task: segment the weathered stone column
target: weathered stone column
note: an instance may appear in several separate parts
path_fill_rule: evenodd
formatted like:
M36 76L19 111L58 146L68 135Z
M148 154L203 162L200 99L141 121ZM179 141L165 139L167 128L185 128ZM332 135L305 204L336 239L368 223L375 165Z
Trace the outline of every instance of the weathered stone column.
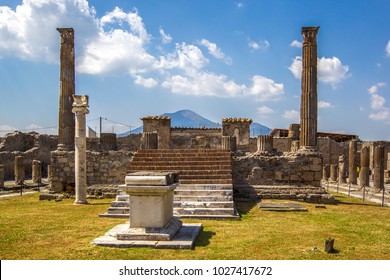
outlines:
M237 146L236 143L236 138L233 136L222 136L222 149L226 149L232 151L236 151Z
M288 132L288 137L291 138L293 139L291 140L299 140L300 134L300 124L290 124Z
M351 140L349 143L349 183L353 184L357 184L357 167L356 163L357 149L357 141L355 140Z
M360 166L359 179L359 184L362 188L364 186L368 187L369 185L369 170L370 152L369 154L370 148L368 147L363 147L361 150Z
M15 158L14 165L15 183L18 184L19 184L24 181L25 177L25 173L24 158L23 156L16 156Z
M73 96L75 95L75 62L74 39L74 32L73 28L57 28L57 29L61 36L60 59L60 90L59 113L58 143L58 150L74 150L75 125L75 120L72 111Z
M339 183L346 183L346 172L345 159L344 155L341 155L339 158Z
M317 85L317 43L316 38L319 27L303 27L302 30L303 39L302 52L302 69L301 88L302 92L301 97L300 122L300 150L317 150L317 112L318 108Z
M273 137L268 135L259 135L257 139L257 153L272 153L273 151Z
M156 132L143 132L141 140L142 142L142 149L158 149L158 133Z
M74 204L86 204L87 202L86 194L87 186L87 180L86 157L86 116L89 112L88 107L88 96L74 96L73 110L71 111L75 113L76 119L75 144L75 192L76 198Z
M384 186L384 160L385 156L384 152L385 150L383 146L375 146L374 149L374 177L373 186L378 189L382 189Z
M5 175L4 177L5 172L4 169L4 165L0 165L0 187L4 187L4 179Z
M41 161L37 160L33 160L32 163L32 180L34 184L41 184L42 182L42 166Z
M48 182L51 182L52 173L51 170L51 165L48 165L47 168L47 178Z
M338 167L337 169L338 165L336 164L331 164L330 167L330 174L329 181L332 182L337 182L337 173Z
M326 180L325 181L329 179L330 175L330 165L328 164L324 165L323 164L322 180Z

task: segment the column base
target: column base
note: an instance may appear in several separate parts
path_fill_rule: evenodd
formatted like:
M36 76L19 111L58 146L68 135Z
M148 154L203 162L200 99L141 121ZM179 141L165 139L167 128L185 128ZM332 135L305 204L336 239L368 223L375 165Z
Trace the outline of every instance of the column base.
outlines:
M77 205L89 204L88 203L88 201L87 200L83 201L79 200L77 200L72 204Z

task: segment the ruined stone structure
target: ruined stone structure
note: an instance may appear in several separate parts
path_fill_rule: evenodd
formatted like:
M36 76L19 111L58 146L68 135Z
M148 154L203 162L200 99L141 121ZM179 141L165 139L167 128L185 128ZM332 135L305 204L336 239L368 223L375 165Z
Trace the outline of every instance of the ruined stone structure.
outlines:
M76 124L75 139L75 193L76 195L75 204L87 204L87 179L86 146L86 116L89 112L88 107L88 96L79 96L75 95L74 98L73 108L72 112L75 113Z
M268 135L259 135L257 139L257 153L273 153L273 137Z
M143 132L157 132L158 138L158 143L157 145L159 149L169 149L171 145L170 146L171 130L171 121L170 117L166 116L147 116L140 119L143 121Z
M317 43L316 38L319 27L303 27L302 30L303 39L302 50L302 74L301 87L302 91L301 100L300 125L300 146L302 150L317 150L317 113L318 107L317 86Z
M57 28L57 29L61 36L60 59L60 94L59 111L58 146L58 150L74 150L75 125L75 120L72 111L73 97L75 94L75 61L74 38L74 32L73 28Z
M251 122L252 124L252 119L246 118L225 118L223 119L222 120L222 135L225 136L234 136L236 140L236 146L238 150L247 151L249 151L250 137L250 129L249 129Z
M357 166L356 162L357 154L357 141L353 140L349 142L349 167L348 171L349 175L349 183L353 184L357 184Z
M4 187L4 165L0 165L0 188Z
M25 179L25 168L24 157L22 156L17 156L16 158L15 156L14 168L15 180L15 184L22 184Z
M158 133L156 132L144 132L141 139L141 149L158 149Z
M332 182L337 182L338 176L337 177L338 171L338 165L336 164L331 164L330 167L330 174L329 181Z
M374 149L374 167L373 171L374 175L373 184L374 188L381 189L385 188L384 187L384 170L385 154L384 152L385 150L383 146L375 146Z
M343 184L347 182L346 179L347 178L346 173L346 167L345 156L343 155L342 154L339 158L339 166L338 171L339 169L338 182L341 184Z
M112 150L113 151L117 150L117 137L115 133L101 133L100 136L100 143L101 147L100 147L102 151L108 151Z
M35 184L41 184L42 182L42 165L40 161L38 160L33 160L32 163L32 182Z

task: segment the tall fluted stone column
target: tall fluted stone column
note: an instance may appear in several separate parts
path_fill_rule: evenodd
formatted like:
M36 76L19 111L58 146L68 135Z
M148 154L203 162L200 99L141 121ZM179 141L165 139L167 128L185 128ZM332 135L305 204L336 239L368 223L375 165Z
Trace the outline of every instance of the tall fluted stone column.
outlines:
M4 187L4 172L5 174L4 169L4 165L0 165L0 187Z
M359 180L359 184L362 188L364 186L368 187L369 185L369 170L370 152L369 153L370 149L369 147L364 147L361 149L360 160L360 165Z
M273 151L273 136L267 135L259 135L257 139L257 153L272 153Z
M330 174L329 181L332 182L337 182L337 178L338 166L337 164L331 164L330 167Z
M384 168L385 150L383 146L375 146L374 149L374 177L373 186L378 189L382 189L384 186Z
M15 159L14 163L14 167L15 183L18 184L19 184L24 181L25 177L25 173L24 158L23 156L16 156Z
M74 204L86 204L87 202L86 193L87 195L87 179L86 156L86 116L89 112L88 107L88 96L74 96L73 110L72 111L75 115L76 122L75 141L75 192L76 198Z
M75 128L75 120L72 111L73 96L75 95L75 62L74 39L74 32L73 28L57 28L57 29L61 36L60 59L60 89L59 112L58 144L58 150L73 150L74 146Z
M357 166L356 162L357 150L357 141L355 140L351 140L349 143L349 183L353 184L357 184Z
M339 158L339 182L340 184L345 183L346 183L346 172L345 159L344 155L341 155Z
M302 67L301 90L302 90L301 97L300 122L300 150L317 150L317 112L318 108L317 99L317 43L316 38L319 27L303 27L302 30L303 39L302 52Z
M156 132L143 132L142 137L142 149L158 149L158 133Z
M33 160L32 163L32 180L34 184L41 184L42 182L42 166L41 161L37 160Z

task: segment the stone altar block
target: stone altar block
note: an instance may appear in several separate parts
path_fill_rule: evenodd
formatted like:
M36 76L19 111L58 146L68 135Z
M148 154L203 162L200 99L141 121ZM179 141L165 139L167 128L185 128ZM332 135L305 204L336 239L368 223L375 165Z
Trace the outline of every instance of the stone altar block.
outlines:
M137 172L126 175L125 184L118 187L129 195L130 203L128 223L119 225L110 230L106 235L95 239L92 244L103 246L120 247L142 247L146 246L158 248L176 248L189 249L194 246L194 242L201 230L201 224L184 224L177 218L173 217L173 206L174 190L178 185L178 174L167 172Z

